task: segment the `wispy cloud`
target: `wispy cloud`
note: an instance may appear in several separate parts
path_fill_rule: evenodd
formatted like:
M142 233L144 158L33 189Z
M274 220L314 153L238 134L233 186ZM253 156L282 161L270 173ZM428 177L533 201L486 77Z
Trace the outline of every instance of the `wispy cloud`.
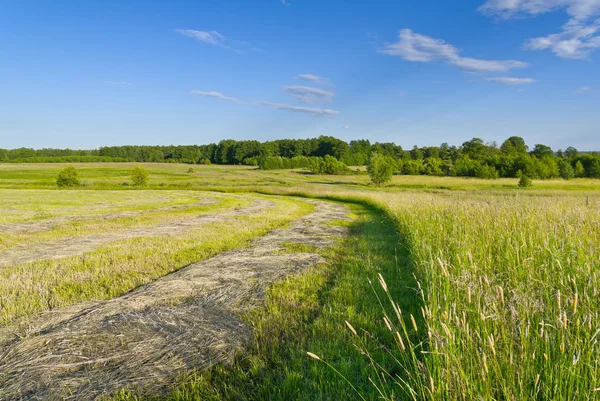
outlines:
M341 128L345 129L349 129L352 127L349 125L345 125Z
M288 1L286 0L281 0L281 2L282 4L288 6L292 4Z
M530 84L535 82L535 80L531 78L525 78L505 77L490 77L484 79L487 81L495 82L507 85L519 85Z
M228 40L225 36L216 31L202 31L187 29L177 29L176 32L182 35L202 42L208 44L220 47L227 48L229 47L224 43Z
M231 50L237 53L243 54L251 52L260 51L260 49L251 46L248 42L235 40L230 39L218 32L213 30L209 31L203 31L187 29L178 29L174 30L181 35L191 38L209 45Z
M587 86L583 86L573 91L573 93L578 94L579 94L591 91L592 89L591 87Z
M269 106L275 109L291 111L292 112L303 113L310 114L317 117L334 117L338 115L339 111L328 109L317 108L298 106L267 101L257 101L256 104L267 106Z
M559 10L564 10L570 18L568 22L562 26L561 32L527 40L522 47L528 50L550 50L561 58L584 59L595 49L600 48L600 19L589 21L600 14L600 0L489 0L479 8L479 11L487 15L505 19L532 16Z
M105 84L116 85L132 85L132 83L125 81L104 81Z
M326 109L311 107L298 106L287 104L268 101L261 101L263 100L249 102L240 100L235 97L223 95L221 92L211 91L192 90L188 93L192 94L224 101L243 104L252 104L272 107L272 108L280 110L285 110L293 112L309 114L318 117L334 117L338 115L339 111L330 109Z
M563 31L559 33L531 39L527 40L523 47L528 50L542 50L549 49L558 56L562 58L581 59L587 58L591 51L600 47L600 35L597 34L600 30L600 18L592 23L588 24L573 20L563 26Z
M234 102L238 103L240 102L237 98L224 95L222 93L214 91L207 91L191 90L189 93L191 94L218 99L220 100Z
M302 80L310 82L315 84L327 86L333 86L329 79L315 75L311 74L298 74L297 77L298 78Z
M332 100L335 93L332 91L327 91L322 89L304 86L287 86L283 88L284 92L290 95L297 101L302 103L311 104L317 104L330 103Z
M600 1L596 0L489 0L477 9L487 15L503 18L511 18L520 17L528 15L535 15L563 9L573 18L581 20L586 19L600 13Z
M433 38L423 35L415 33L409 29L404 29L400 31L398 42L388 44L379 52L393 56L398 56L408 61L417 62L426 62L441 61L467 71L478 72L504 72L516 68L522 68L527 66L527 63L514 60L487 60L464 57L460 57L460 50L443 40Z

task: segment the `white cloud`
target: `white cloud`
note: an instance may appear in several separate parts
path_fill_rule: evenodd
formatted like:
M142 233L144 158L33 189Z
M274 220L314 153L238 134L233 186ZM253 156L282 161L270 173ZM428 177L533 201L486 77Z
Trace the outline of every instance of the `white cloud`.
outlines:
M579 94L591 91L592 89L591 87L587 86L583 86L579 88L578 88L575 90L574 91L575 94Z
M299 102L308 104L321 103L330 103L332 99L335 94L333 91L327 91L322 89L310 87L302 86L287 86L283 88L283 91L287 93L293 97Z
M525 78L505 77L488 77L490 78L485 78L486 81L496 82L507 85L517 85L530 84L535 82L535 80L530 78Z
M569 21L562 26L562 32L527 40L523 47L528 50L550 50L561 58L584 59L595 49L600 48L600 19L590 22L590 19L600 14L600 0L489 0L478 9L484 14L507 19L525 16L535 16L539 14L560 10L564 10L570 17Z
M349 125L345 125L341 128L345 129L349 129L352 127Z
M563 9L573 18L580 20L586 19L596 14L600 13L600 0L489 0L477 9L487 15L505 18L512 18L527 15L535 15Z
M530 39L524 43L524 48L530 50L540 50L549 49L558 56L564 58L585 59L593 49L600 48L600 36L596 35L600 29L600 19L590 24L585 24L572 20L563 27L563 32L542 37Z
M114 85L132 85L132 83L124 81L104 81L104 83Z
M328 109L314 108L310 107L296 106L291 105L267 101L257 101L256 104L267 106L277 109L310 114L317 117L334 117L338 115L339 111Z
M298 78L315 84L327 86L333 86L329 79L318 76L311 74L298 74L297 77Z
M296 106L268 101L258 101L250 102L242 101L234 97L228 96L216 91L206 91L192 90L188 93L192 94L236 103L247 104L254 104L272 107L272 108L276 109L308 114L318 117L336 117L340 112L335 110L300 106Z
M192 90L188 93L205 97L209 97L214 98L221 100L233 102L240 102L237 98L233 97L226 96L219 92L211 91L206 91Z
M248 42L233 40L230 39L216 31L202 31L186 29L177 29L176 32L182 35L199 41L211 45L222 48L231 50L237 53L243 54L251 52L260 51L260 49L251 46Z
M384 54L401 57L406 60L416 62L423 62L442 61L446 63L468 71L481 72L503 72L511 69L527 67L527 63L514 60L486 60L463 57L460 56L460 50L448 43L442 40L415 33L409 29L404 29L400 31L398 42L386 45L381 51Z
M286 0L281 0L281 3L284 5L288 6L291 4Z
M177 29L176 32L184 36L189 37L202 42L208 44L225 48L229 48L225 44L227 38L223 35L216 31L202 31L186 29Z

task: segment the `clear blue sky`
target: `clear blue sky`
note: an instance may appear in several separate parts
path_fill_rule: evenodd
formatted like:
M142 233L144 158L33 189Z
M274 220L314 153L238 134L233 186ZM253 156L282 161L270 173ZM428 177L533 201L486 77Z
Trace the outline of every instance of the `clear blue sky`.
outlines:
M375 141L393 141L407 148L416 145L460 144L473 137L499 142L512 135L524 136L528 144L543 143L558 149L572 145L583 150L600 150L600 0L501 0L455 1L423 0L416 2L391 1L293 0L183 0L161 1L1 0L0 5L0 148L33 147L93 148L105 145L140 144L203 144L228 138L266 140L331 135L347 140L365 138Z

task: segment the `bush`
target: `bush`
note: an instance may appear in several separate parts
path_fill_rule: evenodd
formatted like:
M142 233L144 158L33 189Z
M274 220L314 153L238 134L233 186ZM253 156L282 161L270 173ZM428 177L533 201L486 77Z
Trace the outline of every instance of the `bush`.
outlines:
M132 169L131 175L131 179L133 183L134 186L143 186L147 184L149 173L148 171L140 166L137 166Z
M194 168L190 167L189 169L188 167L188 173L194 173Z
M532 184L532 180L526 175L521 175L518 185L520 187L530 187L534 184Z
M56 183L60 187L75 187L80 186L80 183L77 170L72 166L68 166L59 172Z
M202 158L199 162L199 164L204 165L210 165L211 163L210 159L209 159L205 157L206 158Z
M374 185L378 186L391 180L394 173L398 168L397 164L395 160L389 156L385 156L374 151L371 155L367 169L369 175Z

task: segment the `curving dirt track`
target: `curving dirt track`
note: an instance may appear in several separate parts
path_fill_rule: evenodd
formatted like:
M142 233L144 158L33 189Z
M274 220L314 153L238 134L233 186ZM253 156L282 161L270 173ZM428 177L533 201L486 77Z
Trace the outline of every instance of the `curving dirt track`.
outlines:
M261 303L267 286L277 280L324 261L317 253L284 253L284 244L297 243L322 248L330 246L347 232L345 228L324 223L347 219L348 210L343 205L318 201L307 201L317 205L315 211L293 223L287 228L275 230L263 237L256 239L250 247L222 253L211 259L191 265L113 300L85 304L49 312L32 322L28 331L0 341L0 400L90 400L125 387L154 392L169 388L180 373L196 368L205 368L217 362L226 361L242 348L251 334L251 329L239 317L239 313Z
M274 206L274 202L261 199L253 199L250 206L237 208L229 211L197 215L193 217L186 217L179 220L165 223L150 227L142 227L125 231L95 234L49 242L39 243L32 245L21 245L0 251L0 268L10 266L42 260L56 259L83 254L94 250L112 242L134 238L154 236L175 236L189 230L204 225L221 222L229 218L258 213Z

